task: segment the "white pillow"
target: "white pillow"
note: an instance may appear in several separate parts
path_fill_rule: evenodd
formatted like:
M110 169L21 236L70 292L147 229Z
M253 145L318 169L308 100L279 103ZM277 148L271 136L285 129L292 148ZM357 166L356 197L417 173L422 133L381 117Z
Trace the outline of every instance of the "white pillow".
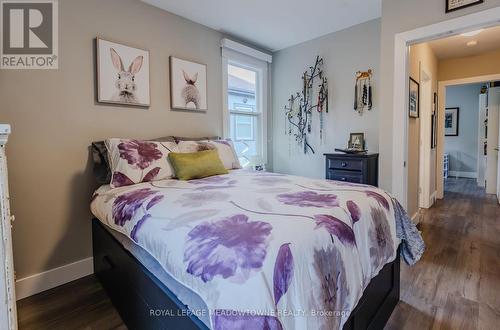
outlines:
M238 169L242 168L239 161L233 144L231 140L206 140L202 141L179 141L178 146L179 152L185 153L192 152L196 152L206 150L212 150L214 149L218 151L218 155L226 169Z
M171 152L177 152L178 148L175 142L166 142L144 141L129 139L123 139L113 138L104 141L108 152L112 176L110 186L114 188L117 187L130 185L138 183L167 179L173 177L173 171L168 160L168 154Z

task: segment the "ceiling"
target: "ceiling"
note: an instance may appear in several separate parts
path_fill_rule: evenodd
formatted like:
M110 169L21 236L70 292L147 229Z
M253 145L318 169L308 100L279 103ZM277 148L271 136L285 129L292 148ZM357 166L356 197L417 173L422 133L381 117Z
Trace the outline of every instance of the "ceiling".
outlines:
M500 49L500 26L497 26L486 29L477 35L468 37L466 36L458 35L432 41L429 44L433 50L438 59L446 59L470 56L478 55L490 51ZM476 45L470 47L466 45L470 41L477 41Z
M245 40L272 51L279 50L311 39L374 19L381 16L381 0L246 0L141 0L144 2L217 30Z

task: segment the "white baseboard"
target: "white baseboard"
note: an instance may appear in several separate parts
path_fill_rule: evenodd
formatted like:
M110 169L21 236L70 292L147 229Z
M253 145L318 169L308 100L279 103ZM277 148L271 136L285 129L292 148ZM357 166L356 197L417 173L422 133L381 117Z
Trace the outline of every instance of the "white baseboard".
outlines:
M473 172L457 171L449 171L449 173L448 177L455 177L468 178L472 178L477 179L477 172Z
M418 215L420 215L418 211L411 217L411 219L414 224L418 224L420 221L420 216Z
M23 278L16 281L16 299L19 300L41 292L61 285L72 281L91 274L93 273L93 257L83 259L69 264Z

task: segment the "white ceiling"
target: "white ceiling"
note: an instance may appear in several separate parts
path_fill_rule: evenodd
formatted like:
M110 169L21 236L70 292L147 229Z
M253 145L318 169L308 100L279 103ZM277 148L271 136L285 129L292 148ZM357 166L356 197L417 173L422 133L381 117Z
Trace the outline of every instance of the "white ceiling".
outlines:
M477 35L468 37L460 35L450 37L429 42L430 45L438 59L446 59L470 56L478 55L490 51L500 49L500 26L490 28L486 29ZM477 41L477 45L469 47L465 44L470 41Z
M248 41L272 51L279 50L317 37L377 18L381 16L381 0L241 0L141 0L144 2L186 18L214 29Z

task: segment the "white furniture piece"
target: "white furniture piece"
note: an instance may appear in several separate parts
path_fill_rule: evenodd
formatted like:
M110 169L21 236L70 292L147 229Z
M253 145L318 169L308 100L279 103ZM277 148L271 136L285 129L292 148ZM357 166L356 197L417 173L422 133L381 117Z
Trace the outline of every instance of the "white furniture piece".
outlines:
M478 126L478 137L477 160L477 183L479 187L485 187L486 158L485 152L486 136L486 118L488 94L479 94L479 103Z
M11 129L9 124L0 124L0 216L1 214L0 233L1 240L0 249L0 256L2 264L0 272L0 329L4 329L17 330L17 317L15 293L14 271L12 247L11 224L13 217L10 213L8 184L7 171L7 163L5 149Z
M500 87L496 87L494 88L490 88L488 93L487 124L487 152L486 173L485 177L486 179L486 194L497 194L498 155L500 153L496 150L499 144L499 122L500 118L499 114L500 108Z
M498 142L494 151L496 151L497 165L497 189L496 194L498 203L500 204L500 116L499 114L498 123ZM500 112L500 104L498 107L498 111ZM500 91L497 92L500 94Z
M444 154L443 165L443 178L446 179L448 178L449 170L449 154Z

